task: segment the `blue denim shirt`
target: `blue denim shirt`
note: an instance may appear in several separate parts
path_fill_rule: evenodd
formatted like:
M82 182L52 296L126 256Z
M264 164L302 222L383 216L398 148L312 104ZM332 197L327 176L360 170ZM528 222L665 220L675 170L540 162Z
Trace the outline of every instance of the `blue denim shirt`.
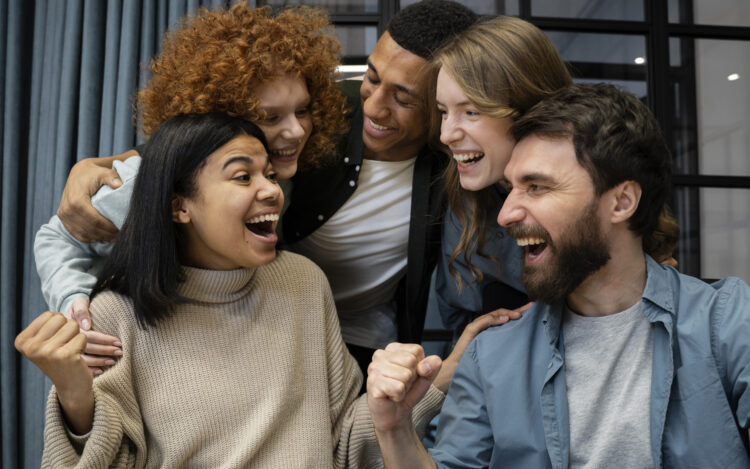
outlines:
M711 285L658 264L647 256L647 282L642 298L643 310L654 329L654 345L650 411L651 451L655 467L676 468L748 468L747 430L750 424L750 287L740 279L728 278ZM436 445L430 452L439 468L568 468L570 444L563 343L561 332L562 305L553 306L537 304L522 319L483 332L469 347L457 369L442 410Z

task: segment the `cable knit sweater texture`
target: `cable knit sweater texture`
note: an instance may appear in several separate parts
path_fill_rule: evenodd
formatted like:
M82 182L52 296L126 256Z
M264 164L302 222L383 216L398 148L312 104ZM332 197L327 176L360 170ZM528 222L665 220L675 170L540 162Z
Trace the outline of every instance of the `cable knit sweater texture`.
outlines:
M356 397L363 377L342 341L333 300L325 276L309 259L282 251L273 263L254 269L215 271L186 268L186 279L179 292L191 301L177 307L173 315L157 326L144 330L138 327L132 311L132 302L126 297L110 292L101 293L90 304L95 329L121 338L124 356L94 381L95 411L92 431L80 441L68 435L54 387L48 400L43 467L128 468L132 467L291 468L378 467L382 464L365 396ZM414 412L415 423L421 430L438 411L444 396L433 386Z

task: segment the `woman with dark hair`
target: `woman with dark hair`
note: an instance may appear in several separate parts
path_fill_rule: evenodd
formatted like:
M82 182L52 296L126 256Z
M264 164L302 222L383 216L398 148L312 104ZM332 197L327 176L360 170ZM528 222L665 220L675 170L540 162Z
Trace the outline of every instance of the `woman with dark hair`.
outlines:
M94 289L91 314L99 330L121 338L124 355L94 381L81 355L87 340L75 321L47 312L38 317L15 339L18 350L34 362L55 384L48 399L43 467L360 467L378 463L379 453L364 397L357 398L362 378L358 367L342 341L332 296L324 274L310 260L289 252L276 252L276 228L284 199L271 166L264 134L255 124L221 114L175 116L157 128L145 148L142 167L136 179L130 211ZM423 425L439 408L443 394L433 387L414 417Z
M289 8L273 16L270 7L252 8L246 3L239 3L228 9L202 10L183 19L165 36L160 53L150 63L151 78L146 87L138 92L136 102L138 123L147 138L163 121L179 114L219 112L253 121L262 129L269 144L269 156L283 186L302 167L312 168L322 164L327 155L332 155L339 137L346 129L346 100L335 81L340 45L330 33L331 25L324 10L305 7ZM134 149L112 158L83 160L74 166L62 200L68 200L71 191L88 191L101 185L100 178L121 180L122 188L99 198L94 208L88 203L90 194L83 196L87 204L64 217L65 208L38 232L35 244L35 257L45 299L49 307L77 320L88 336L87 362L97 374L112 361L113 355L120 352L116 339L89 329L93 326L88 314L89 295L96 279L91 270L111 248L111 243L99 242L84 246L80 241L110 239L91 226L92 222L119 228L127 213L130 192L141 160ZM81 221L82 230L70 223L71 217ZM100 167L105 163L117 172Z

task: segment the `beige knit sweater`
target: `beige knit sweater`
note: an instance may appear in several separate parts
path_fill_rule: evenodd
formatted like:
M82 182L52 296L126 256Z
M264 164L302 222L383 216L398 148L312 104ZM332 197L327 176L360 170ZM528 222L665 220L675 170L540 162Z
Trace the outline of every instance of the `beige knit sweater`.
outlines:
M121 338L124 357L94 381L95 409L93 429L83 441L83 451L68 435L54 388L48 401L43 467L123 468L128 467L275 468L379 467L381 462L365 396L356 397L363 377L342 341L333 300L324 274L309 259L283 251L273 263L252 270L212 271L186 268L187 278L180 293L194 301L179 306L172 316L156 327L143 330L137 326L129 299L108 291L99 295L90 304L95 329ZM415 411L415 423L422 428L439 410L444 396L433 386Z

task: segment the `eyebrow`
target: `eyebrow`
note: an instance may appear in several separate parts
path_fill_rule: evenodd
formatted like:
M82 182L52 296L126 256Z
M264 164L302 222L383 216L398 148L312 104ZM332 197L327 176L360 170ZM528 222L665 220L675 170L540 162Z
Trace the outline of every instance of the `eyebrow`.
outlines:
M234 156L225 161L222 167L222 170L225 169L232 164L236 162L241 162L246 163L252 166L254 165L253 158L248 156ZM270 164L270 157L266 156L266 161L264 166Z
M456 106L472 106L472 103L468 100L464 100L466 101L463 101L456 103ZM436 99L436 104L441 106L445 106L442 102Z
M269 112L276 112L281 110L285 110L287 106L283 105L272 105L270 106L259 106L262 111ZM294 103L294 107L303 106L309 106L311 102L311 98L309 97L306 99L300 100Z
M396 89L409 95L416 99L420 99L420 96L416 92L409 88L403 85L394 83L393 85ZM377 76L378 70L372 63L368 58L367 65Z
M521 183L536 182L543 182L549 184L554 184L556 181L550 176L543 173L535 172L531 173L521 176Z

